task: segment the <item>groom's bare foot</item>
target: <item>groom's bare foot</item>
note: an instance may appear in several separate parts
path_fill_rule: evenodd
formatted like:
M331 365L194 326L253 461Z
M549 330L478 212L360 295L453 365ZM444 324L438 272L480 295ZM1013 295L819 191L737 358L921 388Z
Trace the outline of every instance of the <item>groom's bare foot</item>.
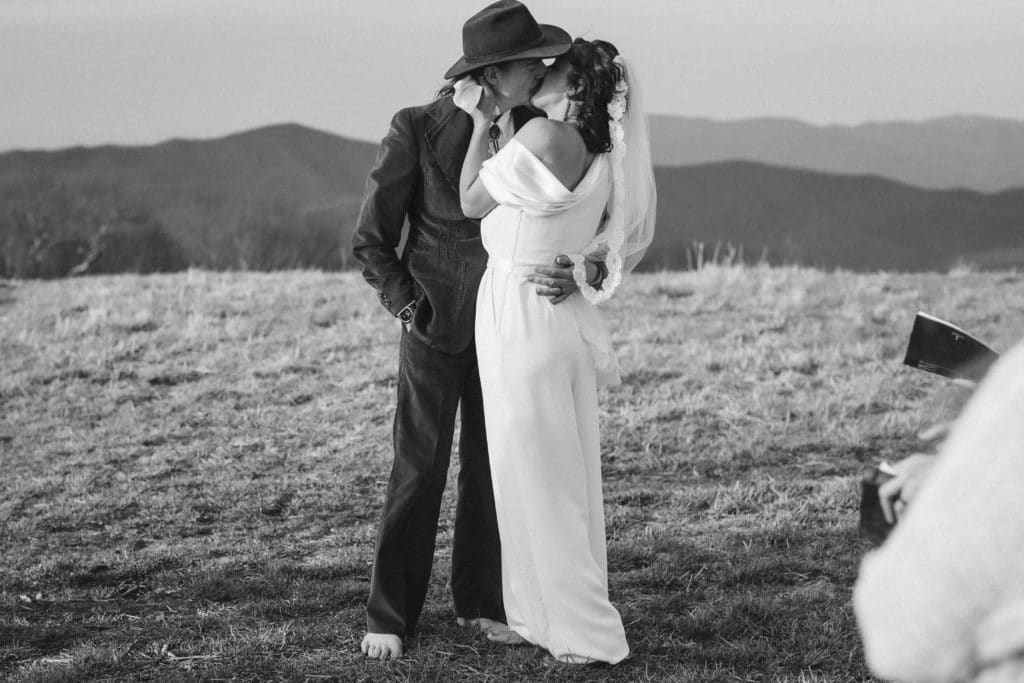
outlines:
M364 636L361 645L361 650L365 656L382 660L401 657L403 650L402 640L399 636L392 634L368 633Z

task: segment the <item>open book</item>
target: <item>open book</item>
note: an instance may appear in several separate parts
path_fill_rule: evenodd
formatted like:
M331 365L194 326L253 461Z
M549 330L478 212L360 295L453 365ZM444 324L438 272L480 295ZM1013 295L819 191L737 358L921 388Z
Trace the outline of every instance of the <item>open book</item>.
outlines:
M965 380L975 383L979 382L989 368L998 358L998 354L985 344L955 325L926 313L918 312L915 318L904 361L906 365L954 379ZM885 539L894 525L885 520L880 503L879 488L884 482L892 478L895 472L889 464L884 462L878 465L866 465L862 473L859 530L860 536L879 546Z
M997 358L998 354L985 344L955 325L926 313L918 312L915 318L904 361L906 365L954 379L966 379L978 383Z

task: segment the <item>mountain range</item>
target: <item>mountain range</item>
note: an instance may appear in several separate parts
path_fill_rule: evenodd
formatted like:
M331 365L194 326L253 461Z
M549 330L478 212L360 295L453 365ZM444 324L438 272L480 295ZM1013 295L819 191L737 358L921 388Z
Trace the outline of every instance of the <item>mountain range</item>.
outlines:
M716 245L742 246L745 258L862 270L941 270L963 262L985 267L1016 265L1024 261L1024 188L1024 154L1024 123L979 118L931 121L920 124L875 124L836 130L777 120L719 123L672 117L651 117L659 196L657 237L643 268L681 268L693 263L698 243L704 243L707 258ZM153 216L187 263L203 267L349 267L348 247L367 172L376 153L376 145L293 124L282 124L210 140L174 140L147 147L80 147L48 152L17 151L0 154L0 243L9 251L18 238L12 222L36 204L52 204L52 188L59 187L65 204L110 193ZM914 140L931 140L912 155L906 151ZM287 242L318 240L297 252ZM843 173L812 170L815 163L839 168ZM989 159L988 163L956 163L965 159ZM3 212L15 199L22 208ZM874 141L856 145L857 134ZM67 220L57 216L50 222L58 227ZM930 183L959 189L930 189ZM33 195L39 185L50 191Z
M911 271L946 270L960 264L992 269L1024 265L1024 188L989 194L968 190L927 190L875 176L838 175L766 165L755 162L737 161L656 169L659 197L655 241L644 262L647 268L673 268L687 258L683 236L704 244L706 253L716 243L743 245L746 259L760 255L772 263L792 263L862 271L891 270Z
M654 165L675 166L734 160L758 161L767 164L842 174L875 175L930 189L970 189L993 192L1024 186L1024 121L975 116L953 116L917 122L876 122L850 126L814 126L794 119L763 118L724 122L700 118L655 115L650 118Z

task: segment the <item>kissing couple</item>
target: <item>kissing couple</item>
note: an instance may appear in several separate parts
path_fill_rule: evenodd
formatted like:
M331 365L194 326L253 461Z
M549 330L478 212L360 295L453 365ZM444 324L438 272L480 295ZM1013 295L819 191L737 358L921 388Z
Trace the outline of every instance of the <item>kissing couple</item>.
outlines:
M656 197L646 118L634 73L609 41L573 39L561 28L538 24L526 7L515 0L499 0L468 19L463 28L463 56L444 75L449 82L431 103L396 113L369 176L353 242L354 253L384 306L401 321L393 461L376 546L362 650L369 658L401 657L405 638L415 633L427 592L457 413L461 414L458 485L451 565L451 588L457 622L481 628L493 642L542 646L561 662L617 664L629 655L622 619L609 600L598 421L598 385L619 382L610 333L596 305L610 297L642 257L653 236ZM409 233L400 257L396 252L406 219Z

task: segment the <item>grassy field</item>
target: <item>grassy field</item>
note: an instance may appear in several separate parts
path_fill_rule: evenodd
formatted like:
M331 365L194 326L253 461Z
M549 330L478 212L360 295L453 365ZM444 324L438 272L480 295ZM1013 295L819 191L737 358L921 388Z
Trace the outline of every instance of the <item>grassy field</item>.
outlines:
M97 277L69 281L0 283L0 678L19 680L171 679L360 680L868 681L849 596L865 544L856 538L857 479L862 463L881 457L897 458L918 448L915 432L958 411L965 391L900 365L913 314L920 308L952 320L1004 350L1024 331L1017 273L918 275L827 273L807 269L715 267L698 272L637 276L608 307L625 382L602 393L605 487L612 599L623 615L634 656L618 668L573 668L530 648L503 648L455 625L447 585L453 499L446 498L431 591L419 634L403 659L382 665L358 655L374 535L389 468L398 329L357 275L307 272L256 274L192 272L166 276Z

